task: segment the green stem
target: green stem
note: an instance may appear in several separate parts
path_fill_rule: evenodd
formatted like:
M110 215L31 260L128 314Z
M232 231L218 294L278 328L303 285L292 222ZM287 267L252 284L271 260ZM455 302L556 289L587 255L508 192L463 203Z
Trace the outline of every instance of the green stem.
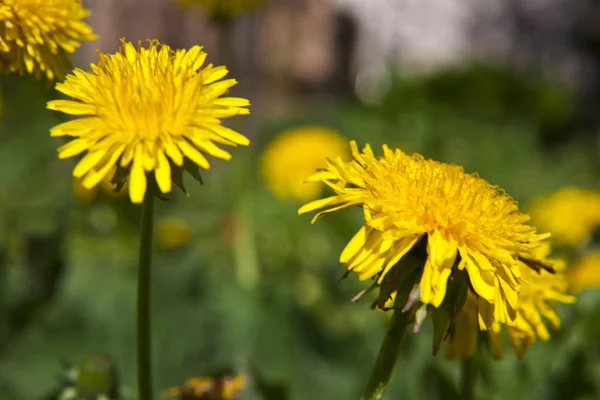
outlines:
M399 308L395 304L395 310L392 319L390 327L385 337L381 347L374 367L366 389L360 400L379 400L383 398L383 395L389 383L407 329L412 319L412 312L401 312Z
M138 400L152 400L153 396L152 370L151 351L152 347L151 332L151 273L152 243L154 219L154 196L150 193L146 195L142 207L142 218L138 273L137 310L137 362L138 384Z
M460 398L464 400L473 400L477 397L475 395L478 376L477 360L473 357L471 357L462 361L462 365L461 372L462 374L460 386Z

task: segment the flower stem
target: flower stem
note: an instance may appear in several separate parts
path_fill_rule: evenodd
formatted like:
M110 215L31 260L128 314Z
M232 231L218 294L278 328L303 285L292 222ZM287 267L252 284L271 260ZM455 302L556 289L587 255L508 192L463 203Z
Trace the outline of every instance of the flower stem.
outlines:
M381 347L374 367L366 389L360 400L378 400L382 399L394 369L401 345L406 334L407 328L411 322L412 317L412 313L400 311L400 308L395 308L390 327L385 337Z
M137 308L137 362L138 384L138 398L141 400L152 400L153 396L152 370L151 351L152 347L151 332L151 271L152 243L154 219L154 196L151 194L147 194L142 205L141 237L140 244L138 271Z
M473 356L467 359L462 361L462 365L461 372L462 374L460 386L460 398L466 400L473 400L476 398L475 394L476 390L476 386L478 375L477 361Z

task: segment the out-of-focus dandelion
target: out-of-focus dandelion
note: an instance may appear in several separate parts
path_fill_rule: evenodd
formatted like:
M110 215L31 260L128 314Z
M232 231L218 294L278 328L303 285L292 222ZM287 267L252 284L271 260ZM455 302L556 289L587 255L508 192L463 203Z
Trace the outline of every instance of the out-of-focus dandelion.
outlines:
M531 214L535 223L549 230L555 243L570 249L573 260L566 273L571 292L575 293L588 288L600 286L600 250L597 236L600 231L600 193L587 189L575 187L566 187L546 197L536 200L532 205Z
M187 50L173 50L157 41L149 41L148 48L136 47L122 39L122 47L117 54L99 54L100 59L97 65L92 64L92 73L77 69L63 82L56 85L57 90L69 96L73 100L53 100L48 103L48 109L85 117L60 124L51 129L51 136L71 136L76 138L59 148L59 158L68 158L87 152L74 169L73 176L82 179L83 186L90 189L99 184L116 165L118 169L112 181L118 188L128 180L130 200L134 203L141 203L147 190L148 178L163 193L169 193L173 182L184 190L181 171L185 169L199 179L198 167L208 169L210 165L203 153L227 160L232 156L219 147L215 143L231 146L249 145L247 137L221 125L220 119L248 113L249 100L233 97L223 97L237 82L233 79L221 80L228 74L225 67L203 66L206 56L199 45Z
M175 0L181 5L185 7L190 6L201 6L206 13L212 16L221 17L225 17L236 16L245 12L261 7L267 0Z
M572 265L569 268L566 273L570 289L572 292L576 293L589 288L600 287L600 250L595 250L583 256Z
M348 270L356 273L360 280L374 279L370 289L380 288L377 307L384 307L395 292L394 315L390 330L383 344L364 398L369 399L379 398L387 385L401 340L408 324L414 318L416 330L428 314L432 314L435 330L440 341L445 336L462 307L470 287L476 299L478 327L483 330L493 329L498 323L516 327L518 320L518 294L525 283L523 270L529 268L535 271L547 270L553 272L552 263L539 255L537 250L549 234L537 234L535 228L526 224L529 217L521 213L516 202L498 187L490 184L475 174L466 174L462 167L433 161L416 154L411 156L384 146L382 157L376 157L368 144L361 153L355 142L351 142L353 161L345 162L341 159L327 162L327 167L311 176L309 181L326 183L336 195L308 203L299 209L299 214L322 209L312 220L324 214L353 206L361 206L365 223L341 253L340 260Z
M549 231L552 235L552 239L558 244L569 246L584 246L594 231L600 227L600 193L577 187L566 187L544 198L540 198L532 204L530 212L533 222L542 229Z
M0 4L0 73L16 72L20 74L29 73L38 77L45 75L49 80L62 79L70 67L69 54L74 52L79 46L81 41L87 41L97 39L90 27L81 20L89 16L89 11L85 10L79 0L3 0Z
M558 329L561 325L560 317L554 305L555 302L566 303L573 303L576 299L567 293L568 285L567 278L563 273L565 265L561 260L553 260L553 266L557 273L553 274L545 270L535 271L526 267L522 269L524 282L518 297L517 316L514 326L507 326L506 330L513 348L519 358L523 357L528 347L538 339L544 341L550 340L550 334L543 319L548 320L554 329ZM449 335L446 348L446 357L450 359L458 358L466 359L472 356L475 349L479 330L476 322L477 304L475 297L470 291L466 304L457 317L457 321ZM503 356L503 349L500 335L501 331L501 324L495 324L487 333L489 350L494 357L500 360ZM550 250L548 245L540 246L538 256L547 257Z
M167 249L172 249L180 247L189 242L192 232L190 225L183 218L167 217L157 221L157 244L160 248Z
M322 190L322 186L314 182L307 182L306 178L315 171L326 166L326 159L340 157L348 159L347 142L337 131L328 128L317 126L304 126L286 130L275 137L265 148L260 157L260 171L263 179L269 189L280 199L294 198L303 201L309 201L318 197Z
M72 99L48 102L49 109L83 117L57 125L51 129L51 136L70 136L75 138L59 148L59 158L67 158L86 153L74 168L73 176L80 179L83 188L92 189L112 174L111 182L117 191L127 183L130 200L134 203L142 203L141 233L138 274L137 313L137 351L138 399L153 400L151 349L151 270L152 240L154 229L154 197L171 191L173 182L185 192L182 175L184 169L201 182L199 167L209 169L209 163L203 153L227 160L232 156L215 144L232 146L249 145L249 140L244 136L221 125L221 119L248 113L249 100L224 96L237 82L233 79L221 80L229 73L225 67L203 66L207 55L199 45L187 50L175 50L152 39L147 48L121 40L121 49L115 54L99 54L99 63L91 65L91 73L77 69L55 88Z
M223 376L206 376L189 378L182 387L174 387L166 390L161 393L161 397L165 398L177 397L181 400L236 400L237 394L245 385L245 377L242 375L233 376L225 375Z

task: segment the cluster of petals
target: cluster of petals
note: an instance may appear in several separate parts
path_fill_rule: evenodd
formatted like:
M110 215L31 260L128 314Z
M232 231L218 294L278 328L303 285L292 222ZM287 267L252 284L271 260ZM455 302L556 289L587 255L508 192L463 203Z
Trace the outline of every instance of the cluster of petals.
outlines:
M523 269L530 266L552 269L536 251L549 234L537 234L535 228L527 224L529 217L519 211L517 203L499 187L490 184L475 174L467 174L462 167L426 159L417 154L411 155L383 146L383 156L376 158L369 144L360 152L355 142L351 142L353 160L349 162L339 159L327 162L327 167L310 176L309 181L323 182L336 193L332 196L308 203L299 209L299 214L322 209L314 218L313 222L321 215L357 205L363 210L364 224L341 252L340 260L348 270L356 273L361 280L374 278L380 284L388 272L422 240L426 240L426 252L419 284L419 301L424 304L439 307L445 298L448 280L454 269L466 270L478 304L477 319L481 329L489 329L497 323L516 325L519 294L524 283Z
M83 187L93 188L109 175L123 171L128 180L129 195L132 202L141 204L147 191L148 179L163 193L170 192L173 182L181 184L181 171L191 165L206 169L211 165L204 154L227 160L232 156L216 144L229 146L248 145L250 140L235 131L221 125L221 119L248 113L249 100L225 96L229 89L237 83L235 79L223 79L228 73L227 68L204 65L207 56L200 46L194 46L187 50L175 50L157 41L150 41L147 49L122 40L121 50L114 54L100 54L98 64L91 64L91 73L77 68L55 87L70 99L49 101L48 108L81 117L58 125L51 129L51 136L69 136L74 138L59 149L59 158L67 158L85 154L74 168L73 175L81 180Z

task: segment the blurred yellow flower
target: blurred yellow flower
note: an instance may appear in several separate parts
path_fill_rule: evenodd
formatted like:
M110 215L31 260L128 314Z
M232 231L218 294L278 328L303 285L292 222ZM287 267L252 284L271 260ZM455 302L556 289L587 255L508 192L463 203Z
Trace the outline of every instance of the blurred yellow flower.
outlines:
M569 268L566 273L570 288L575 294L585 289L600 286L600 250L596 250L582 257Z
M258 8L264 4L267 0L177 0L178 3L184 6L190 6L199 5L204 9L206 13L215 16L233 16Z
M554 193L547 197L536 200L532 205L530 213L534 223L542 229L549 231L552 235L554 241L561 244L572 246L578 246L584 244L592 232L600 226L600 193L578 187L566 187Z
M243 375L231 376L226 375L217 377L207 376L189 378L182 387L174 387L166 390L161 393L161 397L166 399L177 396L182 400L201 400L205 399L218 400L232 400L236 399L237 393L245 386L245 378Z
M519 358L523 357L528 347L538 339L544 341L550 340L550 335L543 319L547 319L556 330L561 324L560 318L552 302L571 303L575 302L575 298L567 293L568 285L566 276L561 273L551 273L540 268L539 272L525 266L522 270L523 284L518 296L517 317L514 325L506 328L512 346ZM450 359L457 358L468 358L473 354L478 336L478 329L475 322L477 313L477 302L473 301L474 297L470 294L454 325L454 329L449 338L446 349L446 357ZM500 338L501 324L495 324L488 332L488 345L493 356L499 359L503 357L503 351ZM538 257L546 258L550 250L550 246L543 245L536 251ZM554 259L553 264L555 270L561 271L564 269L564 263Z
M92 72L75 69L64 82L56 85L57 90L69 96L73 100L55 100L48 103L48 109L85 117L59 124L51 129L51 136L71 136L76 138L59 148L59 158L63 159L87 153L74 168L73 175L82 179L82 185L89 189L99 184L116 165L119 186L129 181L129 197L133 203L142 203L150 177L150 190L156 188L163 193L171 192L172 182L184 190L182 179L182 169L188 170L194 177L199 177L198 166L208 170L209 164L203 153L226 160L232 158L229 153L218 147L215 143L231 146L248 145L250 141L246 137L221 125L220 119L249 113L249 101L243 98L223 97L237 82L233 79L220 80L228 73L226 67L203 66L206 56L199 45L187 50L173 50L157 41L149 41L149 48L136 47L122 39L120 51L115 54L99 54L98 65L92 64Z
M160 219L157 223L156 232L156 239L158 246L164 249L171 249L183 246L184 245L189 242L192 233L190 225L182 218L169 217Z
M70 66L68 54L74 52L80 45L80 41L97 39L90 27L81 20L88 16L89 12L85 10L79 0L2 0L0 4L0 73L12 72L33 74L37 77L44 75L51 80L57 79L62 80Z
M307 182L306 178L315 171L326 166L326 159L340 156L346 159L348 155L347 142L338 132L328 128L316 126L305 126L290 129L281 133L267 145L260 157L260 168L263 179L270 190L278 197L282 199L294 198L303 201L309 201L318 197L322 189L318 183Z
M361 280L376 278L376 284L381 284L388 273L391 279L405 280L415 268L420 271L417 298L422 304L440 307L447 293L465 289L454 288L455 275L466 274L478 301L478 321L481 329L490 329L496 322L514 325L517 315L518 294L523 284L524 261L533 268L552 268L536 255L536 250L549 234L536 234L535 228L526 224L528 216L520 213L516 202L498 187L490 184L475 174L466 174L462 167L426 159L417 154L411 156L383 145L383 157L376 157L368 144L361 153L353 140L351 147L354 161L344 162L341 158L327 162L327 167L311 176L310 181L324 183L335 191L335 195L309 203L299 209L298 214L324 209L313 218L313 222L323 214L354 206L362 207L365 224L351 240L341 254L340 260L348 270L356 272ZM407 255L419 261L418 265L399 263Z

